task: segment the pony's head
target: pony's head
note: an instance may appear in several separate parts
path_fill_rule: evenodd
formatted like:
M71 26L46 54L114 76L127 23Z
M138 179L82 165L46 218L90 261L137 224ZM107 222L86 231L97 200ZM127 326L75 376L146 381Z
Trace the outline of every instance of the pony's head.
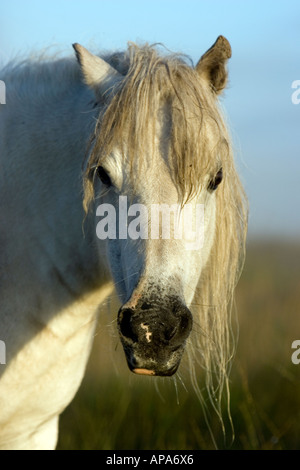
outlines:
M208 382L212 395L216 389L220 391L227 377L228 361L231 351L231 332L228 312L240 269L245 238L246 210L244 195L234 164L229 136L219 108L218 97L226 85L227 77L226 63L232 51L227 40L221 36L193 67L184 56L160 54L157 47L129 45L128 50L103 59L92 54L78 44L74 45L85 82L94 92L99 108L99 117L90 144L84 177L84 206L87 211L91 201L96 201L98 243L102 254L104 243L107 261L122 303L118 316L118 327L129 367L136 373L154 375L172 375L177 369L193 325L195 341L190 350L191 368L197 356L207 371ZM169 226L164 233L164 223Z

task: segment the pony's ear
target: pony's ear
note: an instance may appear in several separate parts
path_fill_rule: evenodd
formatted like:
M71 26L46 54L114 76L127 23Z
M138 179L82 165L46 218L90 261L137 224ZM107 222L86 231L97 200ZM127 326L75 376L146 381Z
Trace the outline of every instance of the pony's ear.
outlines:
M228 74L226 68L227 61L231 56L231 48L230 44L226 38L220 35L212 46L200 59L196 66L196 71L210 83L214 91L218 94L222 92L226 85L227 79Z
M77 43L72 45L76 53L76 56L82 71L83 77L86 84L95 92L96 96L102 95L102 93L110 88L115 84L121 80L122 76L120 73L104 60L97 56L92 54L85 48L79 44Z

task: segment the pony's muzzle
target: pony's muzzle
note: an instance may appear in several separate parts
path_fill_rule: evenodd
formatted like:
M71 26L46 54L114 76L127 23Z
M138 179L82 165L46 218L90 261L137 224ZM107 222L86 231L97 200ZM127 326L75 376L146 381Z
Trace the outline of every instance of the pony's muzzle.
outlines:
M173 375L177 370L183 353L187 338L192 328L192 315L188 308L179 300L175 300L165 299L163 302L152 304L142 299L134 309L125 306L121 307L118 314L118 325L120 335L127 361L130 370L137 374L168 376Z

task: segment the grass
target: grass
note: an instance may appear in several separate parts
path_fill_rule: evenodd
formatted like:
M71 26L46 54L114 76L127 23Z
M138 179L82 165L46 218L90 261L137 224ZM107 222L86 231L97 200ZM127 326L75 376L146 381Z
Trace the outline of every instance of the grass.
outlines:
M234 425L235 436L233 442L230 430L224 437L216 416L210 416L210 424L214 438L219 448L242 449L300 449L300 365L294 365L291 360L291 344L296 339L300 339L300 244L291 244L256 242L248 246L246 265L237 290L237 302L240 330L238 346L231 374L231 412ZM139 377L128 371L124 356L114 328L115 311L102 316L84 381L74 400L61 416L58 449L155 450L181 450L214 449L214 444L200 405L189 381L187 366L184 361L180 369L180 379Z

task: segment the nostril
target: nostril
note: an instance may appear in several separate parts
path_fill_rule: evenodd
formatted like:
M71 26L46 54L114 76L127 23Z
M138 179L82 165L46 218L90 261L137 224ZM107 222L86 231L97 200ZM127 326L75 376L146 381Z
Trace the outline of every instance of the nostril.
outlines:
M176 325L175 327L171 329L171 328L166 329L164 335L166 340L169 341L174 337L178 329Z
M132 317L133 313L132 309L127 308L129 309L120 310L119 313L119 326L121 334L125 337L130 339L135 342L139 341L138 340L137 335L134 333L132 325Z
M151 304L147 303L148 302L143 302L143 304L141 306L141 310L149 310L151 308Z
M182 343L188 336L192 328L192 316L190 311L186 307L182 307L176 311L173 310L172 323L169 327L165 329L164 335L166 340L170 342L170 345L175 346Z

